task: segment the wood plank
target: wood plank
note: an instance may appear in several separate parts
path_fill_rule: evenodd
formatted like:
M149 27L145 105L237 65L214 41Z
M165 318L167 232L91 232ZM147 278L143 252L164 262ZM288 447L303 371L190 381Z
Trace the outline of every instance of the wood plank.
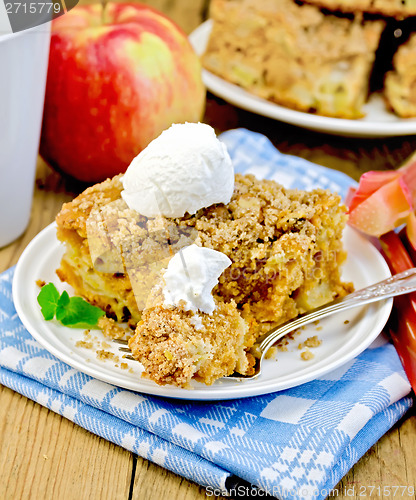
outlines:
M120 500L128 498L133 462L131 453L85 430L71 422L7 388L0 386L0 467L3 479L0 483L0 498L5 500L30 499L78 500L82 498L93 500Z
M416 416L415 409L411 409L403 419L399 422L376 443L349 472L336 487L340 493L339 498L352 498L357 500L369 497L372 489L372 496L379 498L393 498L394 491L396 491L396 497L409 498L415 498L415 493L408 495L412 490L408 490L403 494L405 487L416 487ZM401 486L401 490L395 490L393 486ZM383 492L386 487L385 495Z
M133 482L133 492L131 500L167 499L172 500L200 500L207 497L206 490L202 487L142 458L138 457ZM214 497L220 500L227 500L225 497Z

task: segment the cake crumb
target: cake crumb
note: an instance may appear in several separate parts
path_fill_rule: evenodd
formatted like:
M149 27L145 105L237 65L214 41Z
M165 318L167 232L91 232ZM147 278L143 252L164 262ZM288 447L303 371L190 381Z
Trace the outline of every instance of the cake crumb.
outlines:
M98 326L102 331L104 335L110 338L114 339L118 339L123 338L126 332L125 329L120 326L116 323L114 319L103 316L98 321Z
M277 353L278 348L275 346L273 346L266 352L265 359L268 359L275 358L275 357Z
M314 354L307 349L300 354L301 358L301 359L305 361L310 360L314 358Z
M322 341L315 335L306 339L306 340L304 343L305 346L309 348L317 347L321 345Z
M96 351L96 355L97 359L104 361L107 360L111 360L116 364L120 362L120 360L119 356L110 351L103 349L99 349Z
M89 342L82 340L76 342L75 346L78 347L89 349L92 349L93 347L93 343L91 342Z
M121 363L120 366L120 368L124 370L128 369L128 364L126 363Z
M102 349L98 349L96 353L97 359L103 360L110 359L114 359L114 353Z
M37 280L36 281L36 285L41 288L46 285L46 282L43 280L39 279Z
M345 325L346 323L346 325L350 323L350 321L349 320L345 320L344 323Z
M284 338L279 341L276 345L278 351L283 352L287 352L288 350L289 341L288 339L284 337ZM291 339L290 340L294 340L292 339Z

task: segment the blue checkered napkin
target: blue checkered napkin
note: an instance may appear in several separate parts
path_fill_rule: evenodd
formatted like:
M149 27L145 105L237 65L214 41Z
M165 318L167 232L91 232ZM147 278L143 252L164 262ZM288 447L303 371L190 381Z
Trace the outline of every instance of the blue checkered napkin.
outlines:
M234 164L235 172L245 173L251 173L260 178L272 179L288 188L295 188L307 190L318 188L328 189L339 194L345 198L350 185L356 185L355 181L345 174L341 172L317 165L298 157L280 153L273 145L267 137L261 134L242 129L237 129L222 133L220 138L226 145Z
M298 387L264 396L221 402L199 402L181 401L149 396L122 389L94 379L59 361L37 343L24 328L17 315L12 300L13 268L0 275L0 382L91 431L147 459L219 493L237 476L282 499L323 499L353 465L411 406L410 387L393 346L380 339L357 358L330 374ZM311 187L324 185L344 195L351 181L347 176L277 152L265 137L243 130L236 130L222 134L238 171L250 171L260 176L275 177L288 186Z

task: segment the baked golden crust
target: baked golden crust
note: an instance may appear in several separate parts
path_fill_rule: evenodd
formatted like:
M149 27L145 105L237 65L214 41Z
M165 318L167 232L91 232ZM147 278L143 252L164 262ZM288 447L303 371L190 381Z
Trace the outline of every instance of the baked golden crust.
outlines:
M58 228L58 238L66 229L71 232L75 231L83 238L87 238L86 225L87 220L92 210L106 205L120 198L123 187L121 183L121 179L122 175L118 175L101 183L91 186L70 202L63 204L61 211L57 214L56 221Z
M139 321L140 315L128 276L123 273L103 273L96 270L92 260L88 240L87 223L92 211L107 206L121 197L122 185L120 181L122 176L118 175L101 183L91 186L69 203L65 203L56 218L58 239L66 244L66 250L57 273L60 279L69 283L77 293L85 298L91 303L105 310L107 314L119 320L132 320L135 324Z
M304 0L306 3L329 9L333 11L336 10L347 13L358 13L356 12L376 14L383 16L392 17L399 19L402 19L407 17L416 15L416 4L415 0Z
M385 80L385 87L384 94L388 104L393 111L402 118L416 117L416 33L412 34L407 42L400 46L393 59L393 70L387 73Z
M59 277L72 285L77 293L104 309L111 316L138 324L130 347L144 366L147 375L160 384L172 383L185 388L193 377L210 385L215 379L237 371L248 374L252 363L248 351L258 337L272 327L348 292L351 288L340 280L340 266L345 257L341 240L346 220L345 210L338 195L319 189L309 192L285 189L272 180L258 180L254 176L236 174L233 198L228 205L219 204L200 210L196 215L175 219L161 217L148 219L129 209L122 199L120 178L116 177L86 191L72 202L65 205L57 218L58 238L66 244L66 250L57 273ZM160 275L175 251L191 242L227 254L232 263L220 277L212 292L218 308L212 316L201 314L197 318L180 308L163 308L160 291ZM121 254L120 261L114 270L110 268ZM109 247L102 246L103 240Z
M210 315L204 313L194 314L179 307L171 308L163 306L163 297L159 288L145 310L134 335L128 342L133 355L143 364L146 376L161 385L173 384L187 389L192 378L210 385L218 378L237 372L247 375L253 373L254 357L247 351L254 344L254 337L250 334L247 323L242 319L234 301L227 303L217 300L214 312Z
M382 20L363 20L359 17L346 16L342 17L324 13L317 6L300 4L291 0L213 0L211 4L212 32L202 61L205 68L227 80L240 86L261 97L298 110L312 112L323 115L345 118L358 118L363 116L362 107L367 99L369 78L381 34L385 24Z

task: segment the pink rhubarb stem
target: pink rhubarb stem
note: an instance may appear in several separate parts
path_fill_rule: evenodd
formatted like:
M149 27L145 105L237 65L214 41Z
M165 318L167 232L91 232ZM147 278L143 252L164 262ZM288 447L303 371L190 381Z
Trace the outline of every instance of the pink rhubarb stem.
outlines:
M416 292L409 294L394 298L394 305L392 314L388 323L388 329L395 347L407 376L414 392L416 392ZM395 232L392 231L380 237L380 241L382 246L382 252L393 274L399 273L415 266L400 238Z

